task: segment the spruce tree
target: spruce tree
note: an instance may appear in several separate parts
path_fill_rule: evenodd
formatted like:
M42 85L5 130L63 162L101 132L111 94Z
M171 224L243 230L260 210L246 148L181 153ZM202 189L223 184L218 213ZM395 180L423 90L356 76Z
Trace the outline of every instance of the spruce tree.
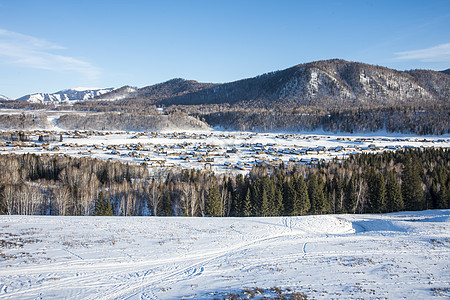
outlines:
M102 191L100 191L98 195L97 199L95 202L94 212L94 216L111 216L114 214L113 213L110 201L105 199L105 197Z
M410 157L405 161L403 169L403 173L402 194L405 205L405 210L419 210L423 209L423 205L424 197L421 185L422 181L419 175L419 169L418 171L416 165Z
M387 211L389 212L393 212L400 211L404 209L404 204L400 186L397 180L393 171L389 171L387 175L386 190L386 203Z
M444 172L445 171L441 171L440 177L440 181L438 185L439 187L438 197L436 205L437 210L438 209L444 209L449 208L450 203L450 195L448 187L449 184L446 182L448 181L447 176Z
M220 193L216 184L213 184L212 188L210 189L206 206L206 210L208 215L213 216L223 216L223 204L222 202Z
M345 208L348 213L354 213L356 209L357 198L356 189L356 182L357 180L355 175L352 175L352 176L349 180L345 186Z
M371 169L368 174L368 185L369 199L368 212L377 213L385 212L386 208L386 186L383 174L377 172L373 169Z
M303 176L300 175L296 182L296 201L294 204L294 214L299 215L303 215L307 213L310 209L311 206L308 193L308 188L305 181Z
M326 212L326 206L324 193L323 188L323 183L315 174L311 174L310 178L308 180L308 194L311 206L311 212L314 214L320 214Z
M261 200L261 204L260 213L259 215L263 217L269 216L270 212L269 207L268 192L264 189L262 192Z
M106 204L104 197L103 192L99 192L97 199L95 202L94 212L94 216L102 216L105 208Z
M163 203L162 212L164 216L170 216L173 214L172 205L171 196L169 191L168 190L165 194L163 201Z
M274 215L278 216L282 215L284 211L283 202L283 196L280 188L276 190L275 195L275 206Z
M107 198L106 205L104 213L105 216L112 216L114 215L113 212L112 206L109 198Z
M290 215L294 215L294 203L295 203L297 199L295 198L297 197L296 192L293 186L291 181L287 181L284 183L283 194L283 198L284 214L288 216Z
M251 216L252 214L251 194L250 188L247 188L247 191L244 199L243 206L242 215L246 217Z

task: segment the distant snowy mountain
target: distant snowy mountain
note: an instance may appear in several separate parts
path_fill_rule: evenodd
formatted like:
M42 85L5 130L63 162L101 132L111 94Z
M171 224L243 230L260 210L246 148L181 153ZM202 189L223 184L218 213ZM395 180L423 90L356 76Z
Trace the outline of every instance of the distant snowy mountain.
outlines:
M120 100L122 99L129 98L137 96L137 93L139 89L134 87L128 86L123 86L123 87L115 89L109 92L98 95L95 100L110 101Z
M0 94L0 101L5 100L9 100L11 99L5 96Z
M86 88L80 87L78 88L68 89L53 93L39 93L27 95L15 100L23 100L28 101L34 103L67 103L79 101L83 101L92 99L97 96L110 92L114 90L114 88L107 88L103 89L95 88Z

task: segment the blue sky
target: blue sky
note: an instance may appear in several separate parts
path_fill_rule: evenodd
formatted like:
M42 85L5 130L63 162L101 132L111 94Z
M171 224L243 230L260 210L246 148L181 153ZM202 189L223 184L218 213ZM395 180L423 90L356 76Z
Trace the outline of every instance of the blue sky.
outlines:
M178 77L205 82L228 82L290 67L298 64L319 60L337 58L380 65L400 70L419 68L438 70L450 68L450 0L368 1L321 1L207 0L203 1L77 0L0 0L0 94L13 98L36 92L53 92L72 87L119 87L125 85L142 87Z

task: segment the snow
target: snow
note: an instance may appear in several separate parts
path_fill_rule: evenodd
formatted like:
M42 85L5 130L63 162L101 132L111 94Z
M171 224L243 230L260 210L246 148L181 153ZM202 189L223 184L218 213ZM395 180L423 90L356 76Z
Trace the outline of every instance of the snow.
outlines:
M68 89L60 91L53 93L38 93L27 95L15 100L26 100L33 103L49 103L49 102L57 104L60 103L72 103L83 100L89 100L95 97L114 90L113 88L109 88L101 89L95 88L77 87L79 88Z
M100 299L178 299L185 298L199 299L224 298L227 292L240 292L245 288L261 288L266 290L273 287L304 293L310 298L423 299L438 295L448 299L450 295L449 286L450 210L419 211L377 215L340 215L258 218L195 218L173 217L59 217L37 216L0 216L0 299Z
M59 136L45 148L38 142L38 138L42 131L29 132L31 142L15 146L10 143L0 143L0 154L16 153L55 154L64 154L78 157L83 156L102 159L112 159L135 164L147 163L150 172L163 166L167 168L177 167L185 169L203 169L208 168L217 173L238 173L245 174L249 172L253 166L264 161L268 164L279 165L281 159L282 163L309 164L314 164L321 160L328 161L335 158L344 159L350 154L365 152L374 153L385 151L395 151L411 147L418 148L450 148L450 139L448 135L431 137L394 135L344 135L269 133L236 132L212 130L198 131L131 132L85 131L63 131L55 126L55 121L59 114L64 114L64 112L46 115L49 122L53 126L50 134L54 136L59 133L63 135L63 141L59 143ZM199 156L214 160L207 162L202 162ZM188 157L189 161L183 159ZM234 154L233 149L237 150Z

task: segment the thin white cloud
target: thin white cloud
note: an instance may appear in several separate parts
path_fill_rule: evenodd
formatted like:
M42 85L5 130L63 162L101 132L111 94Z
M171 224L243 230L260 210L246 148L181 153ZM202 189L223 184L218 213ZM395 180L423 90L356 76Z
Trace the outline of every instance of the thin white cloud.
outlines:
M53 53L53 51L60 51L66 48L48 41L34 37L18 33L3 29L0 29L0 57L4 57L8 63L15 64L24 67L55 71L71 71L80 73L89 79L93 80L97 78L100 74L99 70L90 63L85 61L68 56L61 55Z
M447 43L428 48L416 50L399 52L395 53L398 60L417 60L423 62L450 62L450 43Z

